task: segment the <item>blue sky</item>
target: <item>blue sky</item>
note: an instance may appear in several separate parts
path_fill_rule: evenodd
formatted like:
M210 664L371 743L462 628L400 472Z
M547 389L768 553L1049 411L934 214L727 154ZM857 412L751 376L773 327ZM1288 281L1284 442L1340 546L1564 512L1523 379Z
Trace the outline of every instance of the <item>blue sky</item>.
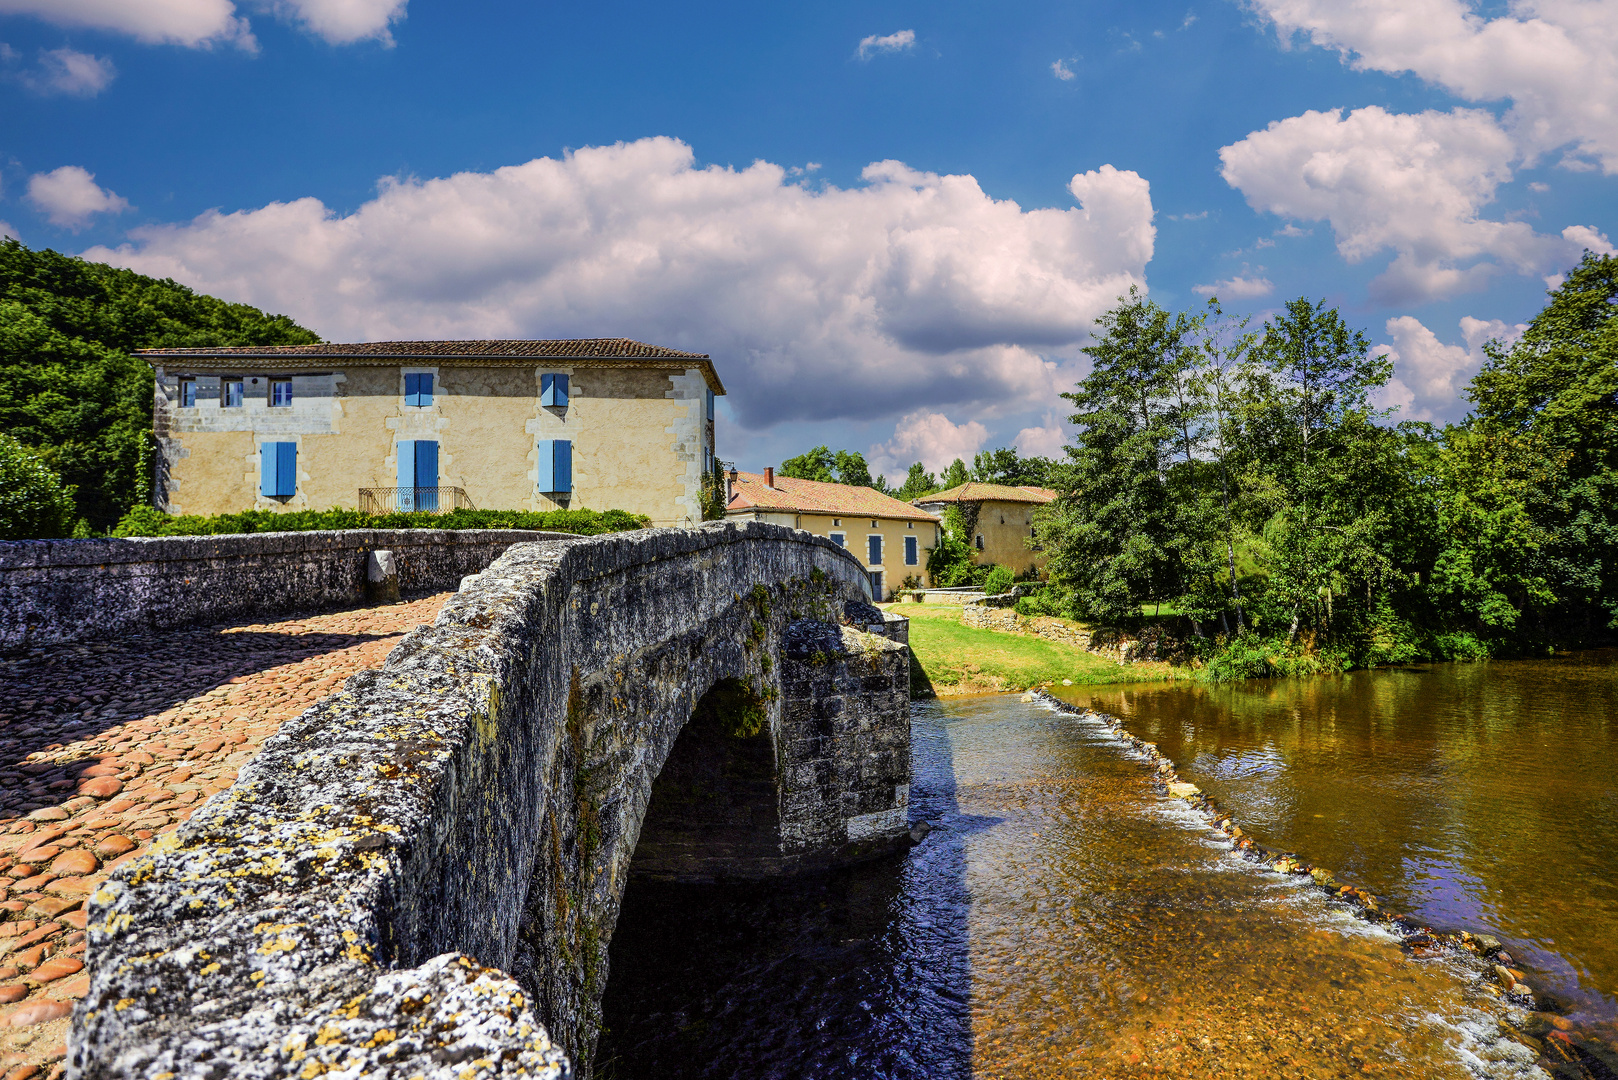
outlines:
M890 473L1007 443L1049 453L1063 437L1061 392L1083 373L1087 327L1132 282L1169 307L1199 305L1213 289L1230 308L1260 317L1293 295L1325 299L1398 357L1387 403L1411 416L1452 420L1484 339L1509 335L1541 306L1548 279L1617 234L1618 0L1561 0L1470 6L1460 0L1265 0L1185 3L549 5L393 0L0 0L0 222L26 242L112 261L291 315L333 341L398 337L631 336L712 353L729 388L719 452L756 468L820 442L861 450Z

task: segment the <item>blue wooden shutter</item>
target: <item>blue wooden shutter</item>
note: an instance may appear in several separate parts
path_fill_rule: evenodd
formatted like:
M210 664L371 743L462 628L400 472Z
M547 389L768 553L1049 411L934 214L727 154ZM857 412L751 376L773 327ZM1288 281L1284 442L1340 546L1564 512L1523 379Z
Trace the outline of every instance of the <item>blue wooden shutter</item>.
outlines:
M714 391L706 390L706 419L712 421L715 416L715 403L716 397Z
M434 375L430 373L419 374L420 384L418 390L419 403L421 407L429 407L433 404L434 386Z
M420 375L408 373L404 375L405 395L405 403L407 407L417 407L421 406L420 393Z
M918 538L914 536L905 536L905 561L906 565L918 565L918 551L919 547Z
M555 456L553 440L542 439L537 442L537 470L536 487L539 492L552 492L556 490L554 486L554 460Z
M293 442L282 442L277 444L277 495L283 497L292 497L296 492L297 455L297 445Z
M397 445L397 510L406 512L415 510L414 488L415 484L415 442L407 440L400 440Z
M555 440L555 460L553 481L556 485L553 490L559 493L565 492L570 493L572 489L571 480L571 455L572 448L570 440ZM564 402L565 400L565 385L564 387ZM560 376L565 380L567 376Z
M438 460L438 445L437 441L419 440L414 442L414 479L416 502L416 510L437 510Z
M567 407L569 402L569 376L565 374L542 373L541 378L541 405L548 407Z
M868 563L872 565L880 565L882 562L882 537L879 535L868 537Z
M264 497L275 497L278 489L277 474L277 444L266 442L261 445L261 477L260 494Z

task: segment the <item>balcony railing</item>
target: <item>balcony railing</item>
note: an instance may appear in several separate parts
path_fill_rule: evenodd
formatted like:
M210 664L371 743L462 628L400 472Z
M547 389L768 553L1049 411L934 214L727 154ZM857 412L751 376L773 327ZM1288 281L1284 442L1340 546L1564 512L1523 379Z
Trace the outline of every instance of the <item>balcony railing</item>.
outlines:
M476 508L463 489L458 487L384 487L384 488L359 488L359 510L364 513L421 512L433 513Z

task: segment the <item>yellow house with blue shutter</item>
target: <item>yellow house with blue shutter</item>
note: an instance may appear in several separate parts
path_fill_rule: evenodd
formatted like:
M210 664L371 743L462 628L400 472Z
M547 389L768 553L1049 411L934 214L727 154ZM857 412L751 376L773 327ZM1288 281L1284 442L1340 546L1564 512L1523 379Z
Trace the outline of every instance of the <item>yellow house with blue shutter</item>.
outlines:
M484 509L619 509L646 515L658 526L699 523L703 477L714 468L714 402L724 391L709 357L623 339L572 340L436 341L146 350L138 353L156 372L154 506L173 514L210 514L255 509L448 510L460 506Z

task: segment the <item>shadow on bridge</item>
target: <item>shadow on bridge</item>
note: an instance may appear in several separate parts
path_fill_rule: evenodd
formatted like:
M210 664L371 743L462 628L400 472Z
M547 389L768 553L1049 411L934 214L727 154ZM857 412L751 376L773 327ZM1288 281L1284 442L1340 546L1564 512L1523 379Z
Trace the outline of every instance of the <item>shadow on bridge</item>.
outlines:
M123 725L152 718L246 677L373 642L396 639L403 630L372 633L280 632L214 626L104 641L57 645L0 661L0 821L73 799L84 770L96 765L102 753L139 751L162 735L143 732L112 745ZM180 737L187 735L188 722L182 715L171 726ZM27 761L32 754L57 750L48 761ZM326 692L310 695L309 705Z
M851 1080L967 1080L972 1074L973 1043L965 847L969 835L998 821L959 814L950 742L928 705L914 713L911 821L933 829L915 848L871 863L782 882L696 884L658 880L638 872L639 850L612 941L595 1078L612 1080L654 1075L674 1080L796 1078ZM648 809L647 826L654 831L670 804L658 791Z

